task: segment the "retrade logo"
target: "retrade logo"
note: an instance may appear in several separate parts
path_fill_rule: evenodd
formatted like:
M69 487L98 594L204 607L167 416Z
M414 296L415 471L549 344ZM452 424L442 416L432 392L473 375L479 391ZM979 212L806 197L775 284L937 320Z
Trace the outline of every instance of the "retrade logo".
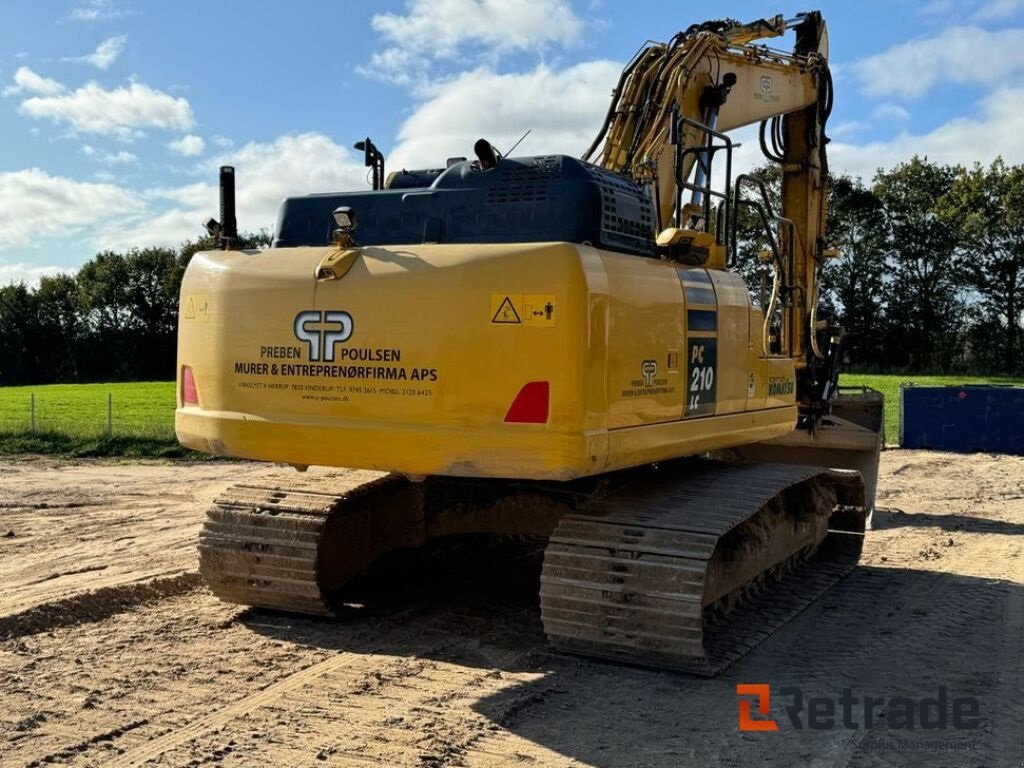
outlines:
M766 684L737 684L736 691L738 696L756 696L757 711L764 719L753 719L751 710L752 700L743 698L739 698L739 730L744 731L778 731L778 723L769 717L770 711L770 686Z
M352 335L354 327L353 320L350 314L344 311L305 310L298 313L295 317L293 327L295 338L307 344L310 362L333 362L335 358L335 346L348 340Z
M808 696L802 688L795 686L782 686L775 691L777 708L781 710L780 720L789 728L796 730L829 730L841 728L851 730L870 730L883 727L889 730L953 730L972 731L981 728L985 721L980 700L970 696L951 696L945 686L939 686L934 696L916 697L855 695L852 689L844 688L839 696ZM772 718L772 693L770 684L737 684L738 708L738 726L740 731L780 731L779 721Z

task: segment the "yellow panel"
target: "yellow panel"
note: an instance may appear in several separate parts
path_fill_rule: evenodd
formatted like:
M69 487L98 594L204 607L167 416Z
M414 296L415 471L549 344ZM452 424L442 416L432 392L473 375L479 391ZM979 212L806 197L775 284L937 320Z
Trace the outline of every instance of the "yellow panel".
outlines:
M200 405L178 407L176 426L184 445L217 454L295 463L361 467L417 474L564 479L780 436L795 422L791 360L762 360L750 351L750 313L741 306L745 291L732 275L715 275L713 291L705 269L688 275L673 263L562 243L502 245L428 245L361 248L343 278L316 281L315 268L335 250L328 247L200 253L194 257L183 280L179 329L179 392L181 365L194 370ZM684 415L691 340L717 343L718 414ZM536 423L506 423L510 407L527 384L533 383L533 415L547 391L547 419ZM717 317L711 330L688 329L684 284L691 284L692 308ZM745 399L749 373L755 373L755 403L768 408L721 415L721 409Z
M669 367L669 353L675 351L677 361L683 338L683 303L681 286L674 263L605 252L603 260L611 298L607 370L608 382L608 427L612 429L680 419L683 400L683 378L677 362L675 369Z
M718 300L719 346L717 407L716 414L735 413L746 409L750 369L748 369L750 345L749 330L750 303L748 290L742 278L733 273L709 269Z

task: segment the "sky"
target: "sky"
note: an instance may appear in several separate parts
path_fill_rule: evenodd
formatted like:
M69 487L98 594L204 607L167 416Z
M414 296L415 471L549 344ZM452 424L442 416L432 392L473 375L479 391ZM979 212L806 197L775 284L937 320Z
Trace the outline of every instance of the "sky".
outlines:
M648 0L302 0L235 3L179 0L2 0L0 30L0 285L76 268L100 250L177 244L201 234L201 222L217 215L216 168L227 163L237 168L239 226L243 230L273 229L278 204L287 195L366 188L367 170L351 144L368 135L386 153L388 169L439 167L447 157L471 155L473 140L483 136L505 151L527 130L531 132L515 154L582 153L598 129L620 69L645 40L664 40L694 22L729 16L744 21L807 9L789 2L718 0L712 5ZM948 163L1024 162L1024 0L818 0L829 27L836 99L829 127L831 167L866 179L917 154ZM759 162L755 133L740 131L739 168Z

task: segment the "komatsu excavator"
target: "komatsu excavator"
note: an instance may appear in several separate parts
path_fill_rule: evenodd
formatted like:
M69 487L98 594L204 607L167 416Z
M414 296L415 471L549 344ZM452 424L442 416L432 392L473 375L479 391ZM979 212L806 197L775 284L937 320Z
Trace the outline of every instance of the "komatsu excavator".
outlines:
M824 230L828 182L825 127L832 104L826 26L816 12L743 24L729 20L694 25L665 43L645 45L622 73L601 131L582 159L559 155L505 157L481 139L474 162L455 157L442 169L384 174L384 157L369 139L358 144L373 172L374 190L285 199L270 249L239 250L234 207L234 170L221 169L221 220L207 223L223 249L194 255L181 287L176 428L182 445L211 454L291 464L378 470L374 473L299 475L288 485L246 483L226 490L210 509L199 540L201 571L214 594L238 604L330 616L342 587L384 553L453 534L523 534L547 539L539 585L543 629L553 645L575 653L712 675L741 656L855 565L874 498L881 429L881 395L838 389L841 330L818 311L821 271L830 257ZM763 183L751 174L732 178L733 129L759 123L762 150L782 171L782 211L773 211ZM757 306L736 270L740 216L763 224L771 289ZM763 43L793 32L793 52L779 52Z

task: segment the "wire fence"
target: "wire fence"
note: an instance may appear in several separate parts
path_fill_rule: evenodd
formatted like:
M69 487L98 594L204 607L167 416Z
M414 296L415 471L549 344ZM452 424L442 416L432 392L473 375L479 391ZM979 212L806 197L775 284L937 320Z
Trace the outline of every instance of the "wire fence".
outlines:
M174 401L157 395L147 397L145 392L97 391L98 388L64 395L48 393L44 387L40 392L7 393L0 401L0 433L58 434L76 437L139 437L157 439L174 439Z

